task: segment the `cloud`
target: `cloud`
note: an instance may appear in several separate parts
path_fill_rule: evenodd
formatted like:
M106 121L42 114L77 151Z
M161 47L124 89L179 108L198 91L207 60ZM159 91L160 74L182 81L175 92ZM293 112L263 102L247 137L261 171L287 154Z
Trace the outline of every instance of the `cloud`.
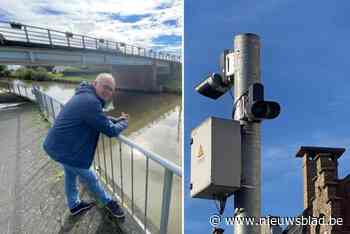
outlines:
M46 27L62 31L67 31L115 41L125 42L126 43L148 48L159 48L159 50L180 54L181 48L182 40L169 41L167 45L162 42L157 43L157 38L162 37L177 37L182 38L183 15L182 0L156 0L152 1L134 0L130 1L120 0L107 0L103 1L81 0L61 1L39 0L32 1L22 0L2 0L0 4L0 18L4 19L24 23L37 26Z
M47 7L42 7L38 9L37 12L38 14L47 15L60 15L65 14L64 12L60 11Z

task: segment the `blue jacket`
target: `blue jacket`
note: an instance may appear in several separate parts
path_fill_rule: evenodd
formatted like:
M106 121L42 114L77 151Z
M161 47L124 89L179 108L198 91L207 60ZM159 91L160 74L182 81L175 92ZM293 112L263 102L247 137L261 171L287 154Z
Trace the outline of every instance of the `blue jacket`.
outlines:
M119 135L121 131L128 127L128 122L125 120L113 124L113 122L105 116L102 110L105 104L104 100L100 99L97 95L93 86L83 82L76 90L75 94L65 105L58 115L43 144L43 147L49 156L56 161L70 166L87 169L91 166L94 156L100 132L101 132L110 137L115 137Z

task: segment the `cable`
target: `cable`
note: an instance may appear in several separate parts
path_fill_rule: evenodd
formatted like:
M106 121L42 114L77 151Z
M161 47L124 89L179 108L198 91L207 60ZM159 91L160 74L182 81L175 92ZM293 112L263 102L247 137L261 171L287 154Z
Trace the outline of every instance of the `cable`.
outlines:
M242 94L234 103L233 106L232 115L232 119L234 119L235 112L236 110L236 106L239 101L246 95L248 94L249 90L248 90Z
M245 92L234 102L233 107L236 108L236 106L238 102L238 100L239 102L241 98L248 94L249 90L248 90Z
M226 203L228 196L227 194L221 196L213 195L213 197L214 203L217 210L220 215L223 215ZM217 205L217 201L219 201L219 205Z

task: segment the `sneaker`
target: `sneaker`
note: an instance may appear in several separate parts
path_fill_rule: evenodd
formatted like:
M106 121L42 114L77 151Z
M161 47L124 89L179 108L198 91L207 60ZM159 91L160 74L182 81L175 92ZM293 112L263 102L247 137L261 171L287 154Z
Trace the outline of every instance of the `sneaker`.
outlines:
M93 207L96 204L93 202L87 202L81 201L78 205L71 209L70 208L71 215L75 216L79 214L85 210L87 210Z
M117 202L112 200L108 203L107 203L106 207L113 216L117 218L124 218L125 216L124 212L120 206L119 206Z

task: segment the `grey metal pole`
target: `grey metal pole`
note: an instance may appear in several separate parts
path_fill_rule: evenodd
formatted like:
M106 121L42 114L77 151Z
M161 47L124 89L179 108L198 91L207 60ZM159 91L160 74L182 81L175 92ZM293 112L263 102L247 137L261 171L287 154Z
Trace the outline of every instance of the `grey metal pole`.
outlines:
M234 87L235 103L237 101L234 119L239 120L242 126L241 134L242 138L242 188L236 192L234 197L235 213L236 217L243 221L245 217L260 217L261 197L261 175L260 128L260 123L249 122L241 119L245 111L245 99L241 97L248 89L251 84L256 83L260 83L260 40L258 35L248 33L246 34L239 34L234 39L235 67L235 83ZM256 225L246 225L243 223L239 224L235 223L234 230L234 234L260 234L260 226Z

